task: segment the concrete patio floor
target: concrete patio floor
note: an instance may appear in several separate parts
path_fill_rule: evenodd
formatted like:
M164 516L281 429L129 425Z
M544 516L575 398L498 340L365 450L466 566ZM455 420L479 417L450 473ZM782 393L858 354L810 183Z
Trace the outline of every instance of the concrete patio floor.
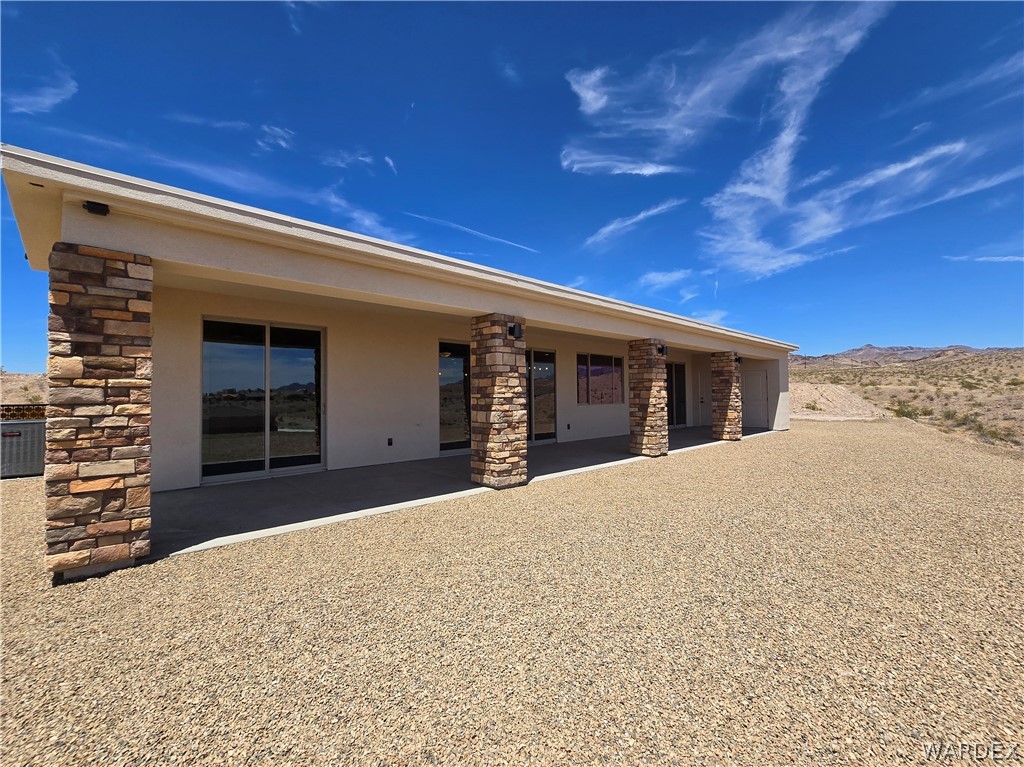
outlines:
M283 476L154 493L152 501L153 550L148 560L250 538L289 525L309 526L349 515L353 517L395 506L418 505L442 496L487 491L469 481L469 454L463 453L430 459ZM628 451L628 435L572 442L531 445L528 454L529 478L533 480L635 458ZM708 427L670 429L670 451L716 444ZM744 438L769 431L764 429L744 429Z

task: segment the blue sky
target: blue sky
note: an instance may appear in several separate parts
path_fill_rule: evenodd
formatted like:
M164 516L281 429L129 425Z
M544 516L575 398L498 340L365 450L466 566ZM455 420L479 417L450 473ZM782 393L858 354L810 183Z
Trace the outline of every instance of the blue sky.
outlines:
M565 4L2 3L2 140L8 143L793 342L812 355L873 344L1008 346L1024 345L1024 51L1024 6L1018 3L798 4L748 3ZM5 194L2 213L2 359L7 370L43 370L45 357L46 278L29 270Z

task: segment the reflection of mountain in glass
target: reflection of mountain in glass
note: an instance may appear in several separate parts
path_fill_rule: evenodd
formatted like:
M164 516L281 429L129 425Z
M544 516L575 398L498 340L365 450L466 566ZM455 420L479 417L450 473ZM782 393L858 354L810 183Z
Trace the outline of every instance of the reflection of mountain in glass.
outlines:
M314 382L304 383L294 382L271 390L271 431L316 432L318 423L318 398Z

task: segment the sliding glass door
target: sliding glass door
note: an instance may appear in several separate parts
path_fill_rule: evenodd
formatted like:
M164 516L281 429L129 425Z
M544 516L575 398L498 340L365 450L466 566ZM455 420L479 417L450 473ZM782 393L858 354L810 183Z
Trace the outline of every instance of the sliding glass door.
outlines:
M205 320L203 325L202 452L202 475L206 477L267 472L278 469L322 463L321 434L321 331L261 324Z
M320 332L315 330L271 327L269 357L270 404L269 461L271 469L321 463L320 429L321 396L320 385Z

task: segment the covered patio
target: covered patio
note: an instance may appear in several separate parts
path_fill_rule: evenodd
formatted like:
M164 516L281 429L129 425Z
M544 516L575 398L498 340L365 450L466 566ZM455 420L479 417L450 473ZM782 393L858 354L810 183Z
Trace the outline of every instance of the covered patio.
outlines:
M152 498L152 518L155 531L151 556L146 561L265 536L428 503L439 497L487 491L469 480L469 454L463 454L420 460L277 477L155 493ZM629 460L647 460L630 454L628 434L598 439L530 446L529 478L534 481ZM671 429L668 449L673 452L728 443L713 438L709 427ZM770 429L745 429L744 438L770 433Z

